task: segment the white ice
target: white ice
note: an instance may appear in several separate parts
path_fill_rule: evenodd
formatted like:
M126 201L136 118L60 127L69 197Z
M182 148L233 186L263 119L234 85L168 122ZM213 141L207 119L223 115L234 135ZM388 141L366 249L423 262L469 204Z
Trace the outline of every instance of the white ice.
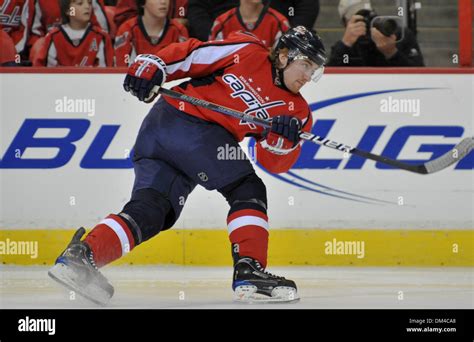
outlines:
M383 308L404 309L474 309L474 268L390 268L296 267L276 267L268 270L273 273L295 280L301 298L300 302L292 304L245 304L233 302L231 286L232 268L214 267L152 266L148 267L124 266L104 268L103 273L115 287L115 294L108 306L112 308L144 308L167 309L183 308L188 309L252 308L359 309ZM96 306L79 297L70 296L69 292L52 281L47 275L48 267L27 267L2 265L0 269L0 308L92 308Z

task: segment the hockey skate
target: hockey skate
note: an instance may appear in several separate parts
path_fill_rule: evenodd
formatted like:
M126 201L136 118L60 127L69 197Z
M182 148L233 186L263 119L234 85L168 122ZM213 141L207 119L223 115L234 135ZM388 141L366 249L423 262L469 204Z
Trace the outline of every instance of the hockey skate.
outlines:
M299 301L296 285L294 281L285 279L284 277L279 277L265 271L265 270L257 260L247 257L241 257L234 265L233 283L232 285L235 295L235 301L249 303L290 303Z
M81 237L85 234L85 229L81 227L75 233L70 243L65 250L57 259L54 266L49 270L48 275L57 282L69 289L74 291L89 300L100 305L106 305L114 293L114 288L99 271L94 262L92 252L89 246L85 243L80 241Z

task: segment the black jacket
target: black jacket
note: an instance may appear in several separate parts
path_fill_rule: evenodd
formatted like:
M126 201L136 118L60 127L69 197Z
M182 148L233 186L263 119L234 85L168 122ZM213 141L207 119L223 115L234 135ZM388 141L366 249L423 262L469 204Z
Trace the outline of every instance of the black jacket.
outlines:
M288 18L290 23L291 27L302 25L309 29L312 29L315 22L319 13L320 7L319 0L272 0L270 6L284 15Z
M346 46L340 39L336 44L332 46L331 53L327 66L346 66L350 67L357 66L395 67L411 67L424 66L423 57L417 41L412 32L406 29L404 39L397 43L398 52L393 56L387 60L383 54L378 50L373 42L365 43L360 39L351 47Z
M207 40L210 33L213 22L218 16L234 7L240 6L240 0L189 0L187 17L189 21L190 35L203 41ZM286 16L289 20L291 26L303 25L308 28L312 28L319 12L319 0L274 0L270 2L270 6ZM270 0L264 0L265 4Z

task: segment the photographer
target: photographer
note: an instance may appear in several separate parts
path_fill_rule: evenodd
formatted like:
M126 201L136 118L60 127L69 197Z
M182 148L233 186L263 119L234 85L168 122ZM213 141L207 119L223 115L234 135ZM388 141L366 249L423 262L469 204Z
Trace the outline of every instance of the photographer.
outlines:
M405 27L403 39L397 41L399 37L394 33L391 34L383 33L375 27L371 26L372 19L377 16L372 10L369 0L341 0L338 9L343 23L346 28L343 37L332 48L328 66L374 66L387 67L396 66L407 67L424 66L423 58L415 36Z

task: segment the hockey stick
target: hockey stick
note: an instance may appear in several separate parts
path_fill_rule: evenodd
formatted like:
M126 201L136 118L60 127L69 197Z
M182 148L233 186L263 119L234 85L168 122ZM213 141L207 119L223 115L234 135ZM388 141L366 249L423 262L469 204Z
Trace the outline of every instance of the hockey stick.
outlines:
M345 144L339 143L330 139L306 132L300 132L301 139L344 152L353 154L368 159L376 161L401 169L420 174L431 174L437 172L446 168L458 161L468 154L474 147L474 138L470 137L465 138L452 149L436 159L417 165L410 164L358 149ZM166 96L221 113L248 122L267 128L271 128L271 122L266 121L248 114L231 109L220 105L196 98L164 88L160 88L158 92Z

